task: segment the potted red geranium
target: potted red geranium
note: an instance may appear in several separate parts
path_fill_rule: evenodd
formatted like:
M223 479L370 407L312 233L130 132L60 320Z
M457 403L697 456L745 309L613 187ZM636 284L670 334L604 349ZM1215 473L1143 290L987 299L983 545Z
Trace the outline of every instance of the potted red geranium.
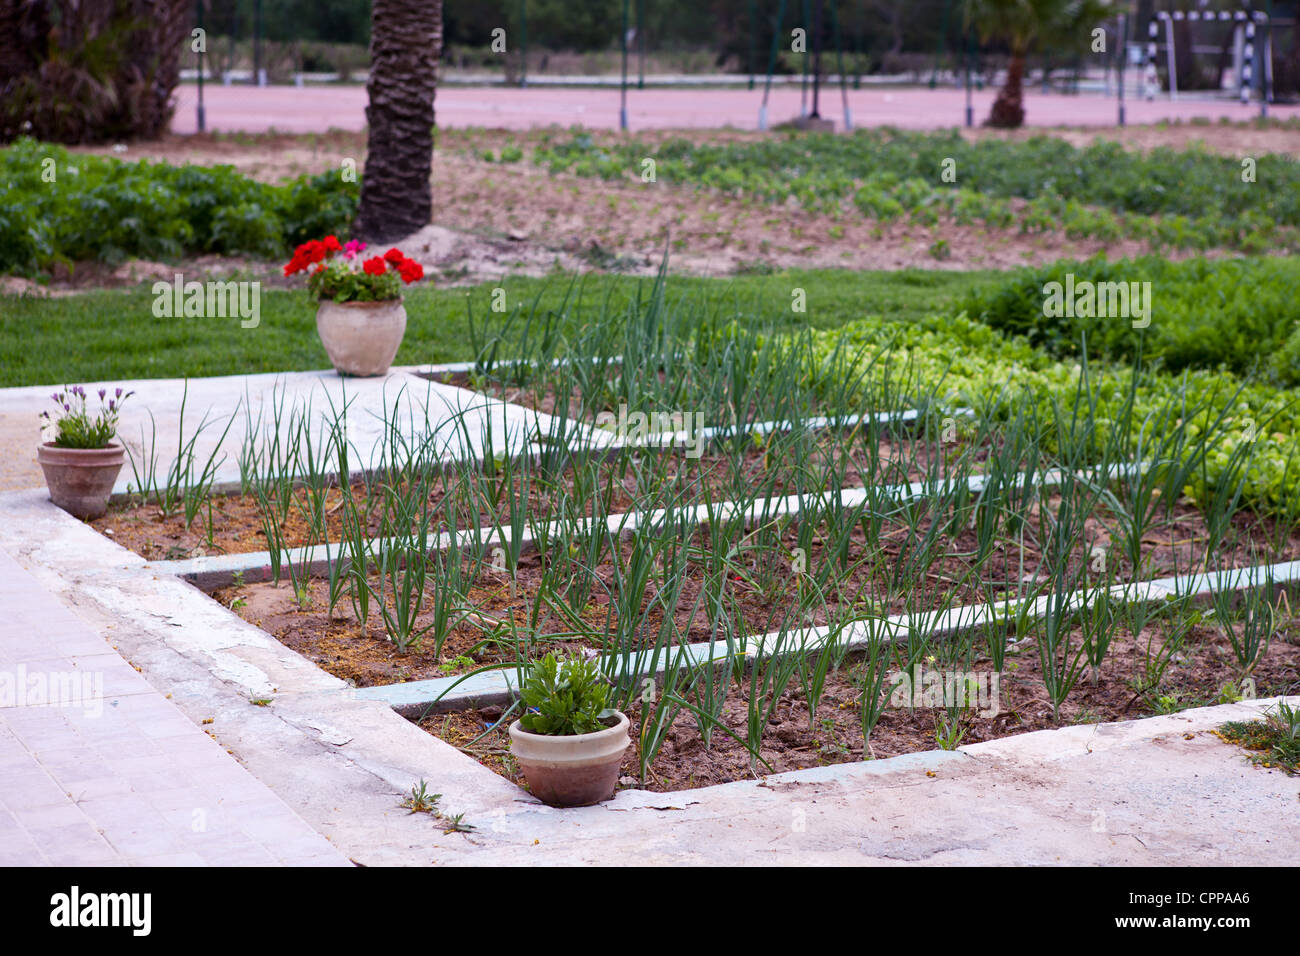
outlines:
M59 410L57 418L46 411L40 415L45 425L55 429L54 439L38 446L38 456L53 503L79 518L92 519L105 514L112 489L124 462L125 448L114 441L122 401L135 393L124 393L120 387L110 399L107 389L99 389L100 410L94 416L90 413L86 390L80 386L72 386L51 396Z
M284 269L285 276L308 272L308 289L318 301L317 331L335 369L341 374L357 376L379 376L387 373L404 335L406 320L401 287L423 278L423 267L394 247L381 256L362 257L367 244L354 240L343 244L332 235L300 245Z

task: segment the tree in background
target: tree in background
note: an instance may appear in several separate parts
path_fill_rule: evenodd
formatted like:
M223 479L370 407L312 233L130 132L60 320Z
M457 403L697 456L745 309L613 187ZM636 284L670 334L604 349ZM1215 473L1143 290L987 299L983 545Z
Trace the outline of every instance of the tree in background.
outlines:
M179 79L179 61L190 28L193 0L0 0L0 143L25 135L70 144L137 138L154 138L166 131L172 112L171 96Z
M1112 14L1112 5L1104 0L968 0L966 6L967 22L972 23L985 41L996 39L1005 41L1009 48L1009 60L1006 79L994 103L985 125L1003 128L1014 128L1023 125L1025 114L1023 99L1023 80L1027 56L1040 42L1047 41L1057 48L1066 48L1076 44L1085 50L1091 29Z
M433 147L434 103L442 41L442 0L373 0L367 109L368 149L354 234L370 242L386 242L402 238L429 224L432 215L431 172Z

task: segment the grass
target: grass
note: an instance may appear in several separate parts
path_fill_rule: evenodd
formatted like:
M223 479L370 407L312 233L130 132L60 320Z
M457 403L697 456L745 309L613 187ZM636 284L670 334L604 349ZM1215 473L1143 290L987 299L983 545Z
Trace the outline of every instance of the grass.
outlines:
M1230 722L1221 726L1218 731L1219 736L1252 752L1252 761L1265 767L1279 767L1292 776L1300 772L1300 710L1290 707L1285 701L1279 701L1265 716L1264 720L1252 721Z
M330 363L315 333L315 304L304 291L262 290L259 327L242 330L237 319L157 319L152 312L153 294L144 287L130 291L103 291L44 299L0 296L0 387L146 378L171 378L327 369ZM869 313L904 322L950 309L960 297L993 287L999 272L955 273L908 270L888 272L794 271L726 279L673 278L668 285L669 306L700 302L709 313L755 321L781 329L831 329ZM470 302L478 319L495 317L490 307L494 287L505 288L509 307L537 305L542 311L562 308L573 279L560 274L542 279L507 279L499 283L444 289L423 287L407 290L408 329L396 362L401 365L473 360L466 301ZM618 311L652 280L590 275L576 281L562 328L570 332L592 317ZM791 312L793 288L807 290L807 313Z

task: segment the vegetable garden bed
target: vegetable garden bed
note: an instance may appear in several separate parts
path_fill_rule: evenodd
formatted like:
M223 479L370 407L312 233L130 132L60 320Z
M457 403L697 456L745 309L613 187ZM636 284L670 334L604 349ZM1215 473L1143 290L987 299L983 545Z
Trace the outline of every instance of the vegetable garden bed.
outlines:
M433 436L447 423L384 423L381 463L358 478L345 420L330 423L315 446L301 433L274 451L245 448L247 496L191 506L190 529L210 505L246 523L241 539L268 547L264 585L238 581L215 596L327 670L371 690L427 683L441 688L411 714L423 725L510 776L500 729L518 712L510 692L529 663L551 650L598 657L615 706L631 716L636 742L625 771L637 784L670 790L770 771L974 741L1074 721L1118 719L1241 695L1287 693L1298 683L1297 622L1288 592L1296 570L1192 587L1147 581L1273 564L1300 555L1293 461L1273 457L1295 442L1293 408L1267 387L1115 365L1065 364L962 318L896 329L865 321L834 337L815 333L783 338L663 312L657 293L619 321L593 325L572 339L547 333L547 319L521 359L499 362L488 336L471 381L488 392L550 406L549 431L517 436L519 453L451 462ZM620 433L598 443L575 422L618 407L669 416L692 411L716 431L694 459L688 441L655 444ZM500 705L451 691L485 676L504 675ZM921 695L897 707L896 686L915 679ZM972 613L956 627L942 623L956 609ZM951 695L924 682L937 673ZM457 713L433 714L444 697ZM285 557L294 541L314 549Z

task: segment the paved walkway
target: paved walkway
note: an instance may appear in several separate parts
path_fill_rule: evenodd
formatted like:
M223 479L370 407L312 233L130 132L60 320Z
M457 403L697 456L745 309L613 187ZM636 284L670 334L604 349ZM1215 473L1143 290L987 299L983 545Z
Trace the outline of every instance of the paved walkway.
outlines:
M440 127L482 127L522 130L553 125L611 129L619 128L620 90L495 87L445 87L438 90L434 108ZM318 132L323 129L364 130L367 94L364 86L269 87L205 86L206 125L209 131L245 131ZM762 90L656 88L628 91L629 129L718 128L757 129ZM907 129L945 129L964 124L965 93L958 89L898 88L864 88L847 94L854 127L891 126ZM1100 95L1044 94L1026 90L1026 124L1030 126L1116 126L1117 100ZM1247 120L1258 117L1258 104L1244 106L1232 100L1182 98L1175 103L1166 96L1154 100L1128 99L1127 120L1132 125L1193 118ZM177 106L171 128L179 134L195 132L197 88L187 84L177 90ZM773 89L767 117L771 126L799 116L800 92L796 89ZM839 90L825 89L821 102L821 114L842 128L843 115ZM975 122L983 122L998 91L988 88L973 95ZM1284 118L1300 115L1300 107L1273 105L1269 115Z
M563 812L552 809L379 702L357 692L227 609L53 506L42 489L0 493L0 865L29 864L494 864L696 864L845 863L1289 865L1300 842L1299 779L1251 765L1244 753L1210 733L1224 720L1256 718L1267 702L1256 701L1119 724L1070 727L887 761L847 764L669 795L627 789L605 805ZM445 834L426 816L400 810L400 800L421 778L476 830ZM248 394L267 394L268 378L245 391L234 378L191 383L196 409ZM0 410L24 411L43 389L0 393ZM176 433L164 384L154 383L160 426ZM313 395L326 384L305 372L294 380ZM385 392L378 382L356 400L364 406Z
M5 552L0 550L0 866L63 865L348 865L348 860L157 691L102 638L48 593Z
M240 482L240 453L250 432L264 439L273 432L278 414L284 438L294 417L304 417L318 456L322 453L334 422L346 411L349 444L353 451L352 468L377 465L386 448L386 419L409 441L425 437L446 456L481 456L488 441L496 453L519 445L538 428L546 429L551 417L422 377L461 366L395 367L385 377L344 379L331 370L177 379L69 383L83 385L92 396L101 388L136 392L124 405L117 435L134 456L124 465L115 491L125 493L135 477L131 459L143 470L155 447L157 482L163 483L177 456L178 444L194 439L195 477L211 458L215 465L214 480L219 488ZM35 456L41 433L39 415L51 405L50 393L62 385L46 385L0 389L0 491L44 487L45 481ZM607 440L603 431L593 431L592 441Z

